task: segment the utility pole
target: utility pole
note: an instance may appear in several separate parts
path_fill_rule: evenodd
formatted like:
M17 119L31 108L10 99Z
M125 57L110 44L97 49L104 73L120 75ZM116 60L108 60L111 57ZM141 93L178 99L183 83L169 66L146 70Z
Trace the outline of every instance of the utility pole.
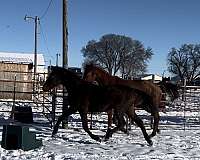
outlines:
M58 52L56 55L56 66L59 66L59 58L60 54Z
M26 21L30 19L34 20L35 25L34 38L34 70L33 81L34 79L33 86L33 93L35 93L35 89L36 89L35 85L36 81L37 65L37 31L39 19L38 16L33 17L25 15L24 20Z
M67 15L68 13L67 9L68 5L67 0L63 0L63 28L62 27L63 31L63 68L68 68L68 32ZM66 88L63 88L63 103L62 112L65 113L67 112L68 106L68 99L67 95L68 96ZM62 128L67 128L68 126L68 119L66 119L62 121Z
M63 0L63 66L64 68L68 68L68 21L67 23L68 19L67 12L68 12L67 8L68 2L67 4L67 0Z

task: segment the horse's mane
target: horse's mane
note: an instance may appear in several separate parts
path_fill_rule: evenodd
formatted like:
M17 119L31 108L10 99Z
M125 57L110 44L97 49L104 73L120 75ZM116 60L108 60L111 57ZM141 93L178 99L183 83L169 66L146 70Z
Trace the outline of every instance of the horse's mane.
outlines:
M72 71L69 70L61 67L55 66L51 66L50 68L50 72L53 72L61 74L61 76L65 76L64 75L66 72L69 76L70 75L71 78L75 80L82 80L77 74Z
M84 72L85 70L86 74L89 69L90 71L93 70L100 72L101 72L101 74L108 76L112 76L110 74L101 67L96 65L93 63L88 63L90 64L86 64L84 68Z

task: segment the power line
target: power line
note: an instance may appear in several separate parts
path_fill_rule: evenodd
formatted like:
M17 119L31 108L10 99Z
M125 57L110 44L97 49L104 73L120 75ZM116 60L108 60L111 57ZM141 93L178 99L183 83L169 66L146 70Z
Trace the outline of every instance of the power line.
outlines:
M43 19L46 15L53 1L54 0L50 0L50 1L47 8L46 9L40 18L41 19Z
M40 22L39 24L41 33L46 47L48 55L53 59L54 58L51 54L49 48L48 49L47 39L44 33L43 27L42 26Z
M1 28L0 29L1 32L11 27L9 26L11 25L7 25Z

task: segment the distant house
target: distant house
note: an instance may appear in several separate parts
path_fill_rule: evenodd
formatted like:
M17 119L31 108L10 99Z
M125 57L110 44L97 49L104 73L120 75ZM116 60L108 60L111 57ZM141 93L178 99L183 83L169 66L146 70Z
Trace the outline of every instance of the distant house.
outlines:
M148 74L146 75L140 76L140 79L143 80L150 80L154 82L155 83L160 82L158 81L162 81L162 76L161 76L154 74Z
M32 87L33 87L32 83L33 75L32 77L34 62L34 54L20 53L18 53L0 52L0 98L3 99L13 99L14 96L13 93L14 90L19 93L15 95L16 100L17 99L24 99L28 100L32 99L32 95L27 93L32 91ZM37 73L39 72L44 73L45 71L45 63L44 58L42 54L37 54L37 70L36 68Z

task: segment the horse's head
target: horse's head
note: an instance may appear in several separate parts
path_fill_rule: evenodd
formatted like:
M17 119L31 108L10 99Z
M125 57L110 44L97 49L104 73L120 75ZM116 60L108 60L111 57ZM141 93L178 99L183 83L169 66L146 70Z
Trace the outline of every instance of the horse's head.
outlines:
M170 102L172 102L180 96L179 93L179 87L178 85L173 83L169 81L163 81L159 83L161 88L164 93L166 93L166 100Z
M96 81L97 75L96 68L97 67L92 64L86 64L84 68L84 70L83 79L89 82L92 82Z
M61 84L61 80L60 76L61 77L60 75L63 73L60 71L60 67L51 66L50 69L50 71L48 75L47 79L43 85L43 91L45 91L45 92L50 90L57 86L57 85Z
M104 85L108 83L108 81L111 77L111 75L106 71L100 67L96 66L93 64L89 64L85 65L83 77L83 79L89 82L96 82L100 85Z
M45 82L43 86L43 90L46 91L47 91L54 88L55 87L61 84L65 86L68 89L73 87L77 85L77 84L82 82L82 78L81 80L80 77L75 73L74 72L64 68L55 66L51 66L49 74L46 81Z

